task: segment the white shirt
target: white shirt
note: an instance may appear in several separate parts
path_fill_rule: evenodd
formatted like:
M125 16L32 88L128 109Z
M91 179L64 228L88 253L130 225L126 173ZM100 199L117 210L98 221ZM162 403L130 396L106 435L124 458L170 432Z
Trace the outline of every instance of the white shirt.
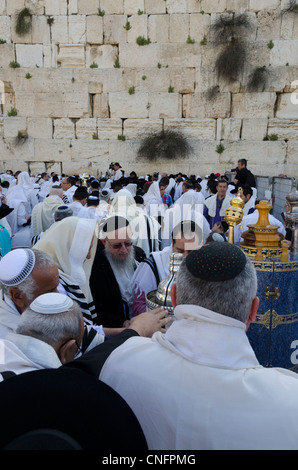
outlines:
M164 334L157 332L150 338L137 337L131 338L112 352L103 367L99 379L112 387L125 399L136 415L144 432L149 449L174 450L257 450L298 449L298 429L297 425L298 411L298 374L288 370L275 368L264 368L260 366L251 347L245 332L245 324L239 321L194 305L180 305L174 311L176 319Z

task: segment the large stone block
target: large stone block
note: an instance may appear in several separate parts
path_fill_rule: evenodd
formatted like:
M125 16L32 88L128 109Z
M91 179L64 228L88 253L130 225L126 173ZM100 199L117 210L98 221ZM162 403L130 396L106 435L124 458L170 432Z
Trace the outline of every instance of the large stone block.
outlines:
M149 96L149 119L170 118L178 118L182 117L182 96L178 93L150 93Z
M157 92L167 92L172 81L176 87L175 90L179 91L179 87L182 83L186 84L181 77L173 73L173 81L171 78L172 69L161 66L161 68L156 67L148 69L144 68L138 69L133 69L137 71L135 77L136 83L136 90L140 91L152 93ZM127 74L125 72L124 76Z
M31 118L27 118L27 122L28 136L33 138L36 139L50 139L52 138L53 130L52 119L48 118L41 118L29 117Z
M274 93L260 92L262 93L239 93L233 95L232 106L232 111L231 113L233 117L246 118L272 118L274 115L274 109L276 98L276 94Z
M130 43L124 44L119 44L119 60L122 67L156 67L159 62L162 62L159 52L159 44L152 44L141 46L134 44Z
M101 16L97 15L89 15L91 16L87 16L86 23L87 31L87 35L86 37L87 43L94 44L103 44L103 19Z
M164 0L144 0L145 4L145 13L149 15L150 14L162 14L166 13L166 2L165 4Z
M244 140L248 140L252 141L257 140L264 140L267 134L268 119L264 118L246 118L242 120L242 124L241 139Z
M148 19L147 15L143 14L144 15L134 15L130 17L128 17L128 20L130 24L130 28L129 30L125 30L126 36L126 40L123 40L123 42L127 42L131 43L136 44L136 40L139 36L143 36L147 34L147 17L149 22L150 16ZM150 35L148 29L148 37L150 38L151 42L157 42Z
M50 44L51 40L50 33L50 27L45 16L38 15L32 17L32 43L35 44Z
M108 142L106 141L91 139L86 140L82 139L78 139L80 140L75 140L71 142L72 147L71 148L71 160L75 165L77 161L78 162L85 160L87 165L89 161L98 161L96 160L108 155Z
M126 41L126 31L124 27L127 21L127 15L106 15L103 17L104 37L104 44L118 44Z
M91 139L95 137L93 136L97 136L97 119L95 118L83 118L79 120L78 120L76 124L76 138L79 139Z
M9 16L0 16L0 39L6 40L7 42L11 42L11 20Z
M11 62L15 60L14 44L1 44L0 47L0 68L8 68L10 63Z
M98 138L101 140L114 140L118 138L119 137L117 136L122 134L122 119L117 119L119 118L114 119L112 118L108 119L102 118L98 118L97 121L97 130Z
M6 1L7 5L6 7L6 11L7 15L15 15L18 11L22 10L25 6L25 0L9 0L11 1ZM2 5L2 9L3 7L5 5Z
M167 3L166 8L167 6L167 11L169 14L182 13L187 13L187 2L184 1L186 0L167 0Z
M95 94L93 98L92 116L94 117L103 118L109 118L110 116L109 102L109 98L107 93L102 93L100 94Z
M86 16L84 15L71 15L68 19L69 37L69 41L67 41L71 44L85 44L86 40Z
M170 25L169 15L163 15L165 14L160 15L156 14L157 15L150 15L148 18L148 35L152 42L157 42L162 43L169 42L169 23ZM145 15L143 15L139 18L141 18Z
M216 137L216 119L184 119L165 119L164 124L165 128L169 129L173 129L181 131L187 138L191 139L208 140L213 141Z
M268 122L268 134L274 134L278 135L278 140L289 140L298 141L298 119L270 119ZM296 151L297 153L297 146Z
M196 93L192 94L183 95L183 117L188 118L198 118L202 119L207 118L226 118L230 117L231 97L231 93L221 93L216 96L213 100L207 100L204 93Z
M125 119L123 125L124 123L123 133L127 139L135 140L139 139L143 139L144 137L152 132L161 132L162 130L163 123L162 119L155 119L157 120L149 119Z
M267 9L273 9L277 8L280 4L280 0L250 0L250 10L258 12L259 11Z
M67 15L68 13L68 4L67 0L44 0L45 8L45 14L51 16L63 15Z
M52 43L59 44L67 44L68 42L68 17L66 16L54 16L54 21L51 26L51 39Z
M190 23L190 15L186 14L172 14L170 15L169 16L170 20L169 33L169 39L171 43L181 42L181 43L185 44L189 35Z
M71 150L70 145L68 140L60 139L35 139L34 146L34 156L31 160L35 161L46 162L65 162L71 160Z
M171 85L174 89L175 92L183 94L188 93L193 93L195 90L196 68L185 68L181 69L177 67L174 68L170 68L170 81Z
M190 67L199 67L201 64L201 54L202 46L196 43L192 44L187 44L185 39L185 43L176 43L160 44L160 51L159 58L157 62L171 66Z
M285 93L281 95L277 105L275 117L281 119L298 119L298 93L295 92L291 93Z
M4 119L4 137L7 138L14 138L18 136L19 132L23 133L21 134L27 133L27 121L25 117L9 117Z
M57 60L58 64L62 67L69 67L73 68L78 67L85 67L85 46L82 44L79 45L64 45L59 47Z
M231 118L227 119L223 119L222 122L222 132L221 139L228 140L236 141L240 140L240 136L242 123L242 120L238 118Z
M191 14L190 17L190 37L196 41L196 42L200 42L204 37L208 38L209 36L210 19L210 15L206 14L196 13L198 14Z
M48 45L44 45L43 48L43 57L44 61L43 66L46 68L53 68L57 67L58 45L54 44L50 44Z
M100 9L104 11L106 15L113 14L117 15L122 14L123 14L124 10L124 8L123 1L115 0L100 0Z
M78 4L78 13L82 15L96 15L98 12L99 4L99 0L87 0L89 1L83 0L77 0Z
M34 139L29 138L21 139L17 137L7 138L5 140L6 150L3 155L3 159L6 160L8 154L10 155L12 160L24 161L25 162L32 160L34 160Z
M62 119L57 119L53 120L53 124L54 136L55 139L74 139L75 137L75 126L73 121L67 118L60 118Z
M124 13L128 15L133 15L138 13L138 11L144 11L144 0L124 0Z
M90 65L94 63L98 65L98 68L112 68L117 58L118 49L117 46L109 45L104 45L100 46L87 46L86 51L86 66L90 68Z
M291 66L298 65L297 50L298 44L298 40L278 40L274 42L274 46L271 50L271 62L272 66L278 66L282 65L285 66L288 62Z
M16 44L16 59L19 64L23 67L43 67L43 44L26 45L28 44Z
M138 92L134 94L114 92L109 94L109 98L110 116L114 118L148 118L149 114L148 105L148 93L140 93Z

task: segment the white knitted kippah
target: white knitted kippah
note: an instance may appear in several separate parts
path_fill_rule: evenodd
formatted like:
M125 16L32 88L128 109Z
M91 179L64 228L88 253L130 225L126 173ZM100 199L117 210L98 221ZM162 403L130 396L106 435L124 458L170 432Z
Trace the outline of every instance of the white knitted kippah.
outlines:
M34 267L35 263L35 257L34 252L30 249L23 248L19 248L9 252L1 259L0 264L0 282L5 285L10 287L15 286L19 284L27 278L31 273Z
M39 296L30 304L30 308L37 313L45 314L49 315L62 313L67 311L73 306L73 302L71 298L64 294L58 293L48 293Z

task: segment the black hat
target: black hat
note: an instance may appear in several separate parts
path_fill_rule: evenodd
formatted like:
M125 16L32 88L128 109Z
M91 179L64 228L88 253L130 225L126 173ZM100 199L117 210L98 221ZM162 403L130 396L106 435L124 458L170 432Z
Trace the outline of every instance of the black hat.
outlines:
M115 165L119 167L120 168L122 168L120 164L117 162L115 162L114 165L115 167Z
M4 218L5 217L11 213L11 212L15 209L11 208L5 204L2 204L0 207L0 219Z
M202 246L200 249L192 251L186 258L186 265L189 271L196 277L209 282L220 282L232 279L241 273L245 266L247 261L247 259L243 251L238 247L230 243L213 242Z

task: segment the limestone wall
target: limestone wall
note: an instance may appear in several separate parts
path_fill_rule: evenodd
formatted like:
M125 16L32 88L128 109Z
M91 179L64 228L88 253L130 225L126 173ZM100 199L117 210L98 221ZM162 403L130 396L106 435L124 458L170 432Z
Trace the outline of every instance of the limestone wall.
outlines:
M255 174L273 176L281 173L298 178L298 8L288 9L292 3L287 0L16 0L0 0L0 89L2 98L0 124L0 169L62 172L72 174L86 171L92 174L105 173L111 161L120 161L126 171L136 170L139 175L158 170L180 171L201 175L214 171L223 172L235 167L238 158L248 158L250 168ZM235 13L244 12L250 20L251 27L241 39L247 54L244 68L234 81L230 82L218 76L214 63L226 45L214 42L212 26L221 16ZM186 159L153 163L135 158L142 138L151 131L164 129L181 129L192 145L194 152ZM268 80L260 90L248 91L248 80L254 69L265 66ZM16 33L17 13L26 7L32 15L30 31L23 36ZM137 45L136 40L139 36L151 41L146 45ZM219 143L224 147L223 153L217 153Z

